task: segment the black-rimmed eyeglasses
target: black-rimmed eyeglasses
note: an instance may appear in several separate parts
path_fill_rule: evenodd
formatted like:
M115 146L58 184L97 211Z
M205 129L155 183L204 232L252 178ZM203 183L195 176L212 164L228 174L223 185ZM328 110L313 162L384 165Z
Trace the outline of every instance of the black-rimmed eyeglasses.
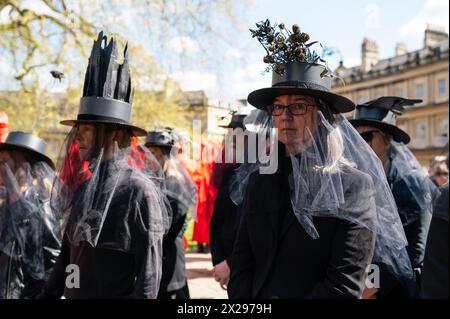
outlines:
M284 110L284 109L288 109L289 113L294 116L306 114L308 107L314 107L314 105L303 103L295 103L293 104L287 105L275 104L269 105L267 108L268 113L274 116L279 116L283 114Z

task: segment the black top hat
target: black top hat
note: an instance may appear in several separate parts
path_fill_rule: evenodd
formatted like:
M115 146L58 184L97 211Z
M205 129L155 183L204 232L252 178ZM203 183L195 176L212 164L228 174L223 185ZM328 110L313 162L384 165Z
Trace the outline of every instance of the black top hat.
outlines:
M0 144L0 150L8 149L13 150L17 150L29 152L35 155L44 161L50 166L54 169L55 167L54 163L46 153L47 148L47 144L45 141L38 137L29 133L21 132L15 131L17 132L10 132L5 142Z
M171 149L174 145L174 140L173 136L170 132L162 131L157 131L156 130L148 132L146 141L145 145L148 146L155 146L167 148Z
M409 99L393 96L387 96L378 98L356 106L354 117L350 122L354 127L363 126L370 126L378 128L382 131L391 135L396 142L402 142L407 145L410 141L410 137L407 133L396 126L395 125L396 116L401 115L405 109L405 105L413 105L423 101L419 99Z
M272 72L272 87L259 89L250 93L247 98L249 103L258 108L264 109L273 102L276 97L283 95L305 95L321 99L329 105L333 113L343 113L351 111L355 108L354 103L347 98L331 92L331 78L322 76L327 67L321 65L312 63L293 61L284 65L284 73L280 74L275 71Z
M115 124L128 127L134 136L145 136L147 132L143 129L135 126L131 124L131 117L133 93L131 86L130 69L129 71L127 45L124 50L124 60L122 64L118 64L118 56L116 42L112 37L108 44L107 37L100 32L96 41L94 41L85 77L83 92L83 96L80 101L80 106L77 118L76 120L65 120L60 123L64 125L74 126L77 123L94 123Z
M243 123L245 116L246 118L247 114L237 114L233 113L232 116L231 121L226 125L219 125L219 127L224 128L234 128L232 129L239 128L245 130L244 121Z

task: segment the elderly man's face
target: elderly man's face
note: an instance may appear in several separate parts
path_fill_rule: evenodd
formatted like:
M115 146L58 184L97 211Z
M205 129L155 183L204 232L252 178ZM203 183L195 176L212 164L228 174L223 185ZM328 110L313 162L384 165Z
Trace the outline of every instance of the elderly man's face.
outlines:
M373 150L380 159L382 159L386 157L388 153L390 145L390 142L386 135L378 129L374 127L368 126L360 126L356 128L357 130L365 140L366 142Z
M312 97L299 95L283 95L276 98L273 103L274 106L268 108L269 112L272 111L275 126L278 130L278 140L286 146L288 153L299 152L307 147L311 144L311 137L315 132L317 124L317 109L315 106L315 101ZM292 104L293 113L286 107Z

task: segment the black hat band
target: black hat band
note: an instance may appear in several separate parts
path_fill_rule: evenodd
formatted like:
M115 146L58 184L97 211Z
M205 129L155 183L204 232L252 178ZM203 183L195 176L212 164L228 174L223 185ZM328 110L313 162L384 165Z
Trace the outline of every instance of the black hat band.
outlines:
M124 123L131 123L131 104L122 101L111 99L99 97L82 97L80 100L80 104L79 113L77 119L80 120L96 120L108 119L118 121Z

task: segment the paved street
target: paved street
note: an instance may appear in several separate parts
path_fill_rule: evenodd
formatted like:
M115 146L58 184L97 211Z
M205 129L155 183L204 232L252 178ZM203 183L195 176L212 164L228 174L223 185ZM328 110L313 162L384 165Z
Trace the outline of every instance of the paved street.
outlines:
M211 254L190 253L186 253L186 264L188 280L188 283L191 299L227 299L227 292L221 288L219 284L214 279L212 275L212 269Z

